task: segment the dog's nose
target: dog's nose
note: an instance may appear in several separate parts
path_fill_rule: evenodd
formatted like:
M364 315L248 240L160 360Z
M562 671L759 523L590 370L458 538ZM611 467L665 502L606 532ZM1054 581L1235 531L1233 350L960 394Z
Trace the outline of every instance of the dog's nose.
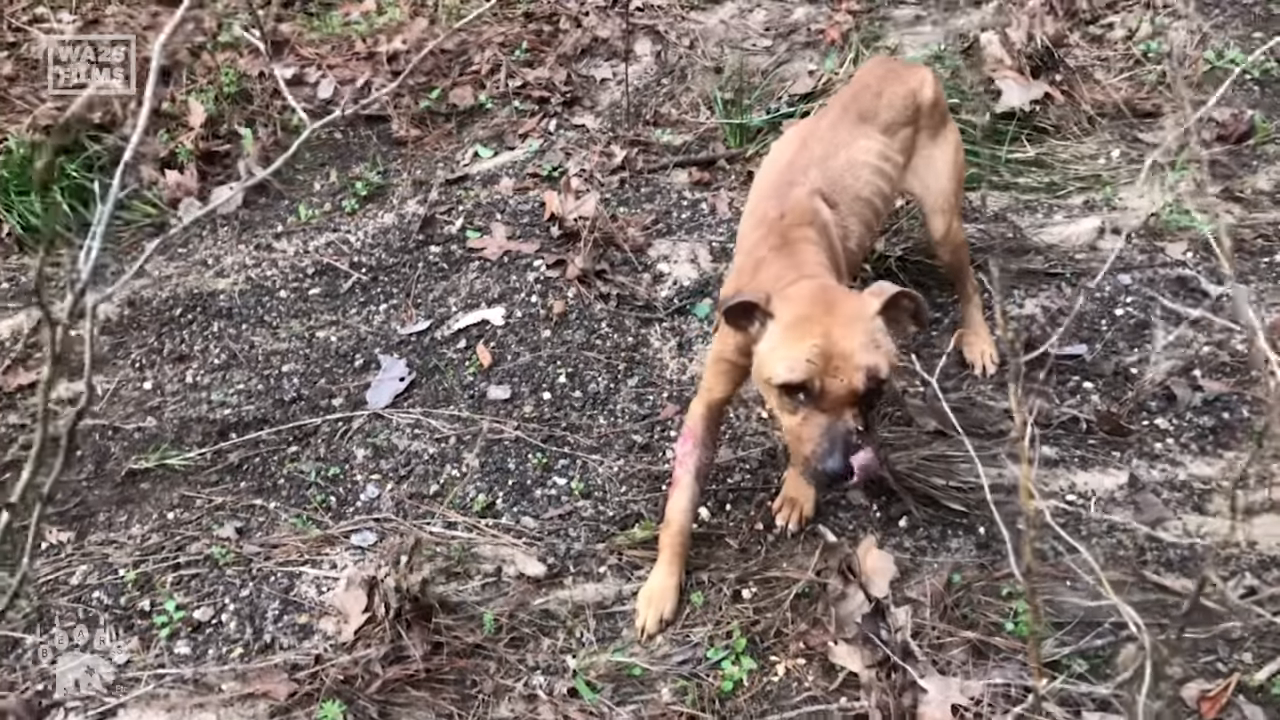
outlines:
M847 483L852 479L854 470L851 459L857 448L853 439L847 436L842 436L828 441L816 457L812 469L814 479L820 487L831 487Z

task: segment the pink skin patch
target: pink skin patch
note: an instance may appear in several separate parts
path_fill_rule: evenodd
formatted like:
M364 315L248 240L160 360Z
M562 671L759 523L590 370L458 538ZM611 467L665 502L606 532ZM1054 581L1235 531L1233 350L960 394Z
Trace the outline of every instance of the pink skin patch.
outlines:
M850 464L853 470L853 483L866 482L880 475L881 471L880 463L873 449L869 447L864 447L849 458Z
M692 426L686 425L682 430L676 442L674 464L669 490L669 494L674 491L682 478L696 472L699 463L700 449L700 439L698 431Z

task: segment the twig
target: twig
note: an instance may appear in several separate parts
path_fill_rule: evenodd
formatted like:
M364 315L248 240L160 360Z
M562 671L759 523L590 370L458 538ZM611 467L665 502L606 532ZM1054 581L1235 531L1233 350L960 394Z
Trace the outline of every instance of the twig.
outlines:
M661 170L667 171L679 167L684 167L710 165L725 160L735 159L745 154L745 149L736 149L725 151L680 155L665 159L642 164L631 171L635 174L646 174Z
M1188 307L1168 299L1146 288L1139 288L1139 291L1148 296L1164 307L1189 319L1199 319L1207 321L1233 331L1239 331L1243 329L1234 322L1218 317L1201 309Z
M624 46L623 53L624 75L624 115L626 128L630 129L632 125L630 86L629 59L632 44L630 10L631 0L622 0L624 7Z
M1022 363L1028 363L1054 348L1073 322L1081 309L1086 299L1090 296L1107 273L1118 256L1127 245L1129 233L1124 233L1100 270L1077 294L1076 299L1066 319L1044 344L1035 350L1024 355L1021 359Z
M1063 529L1054 518L1046 504L1040 504L1040 510L1046 523L1065 541L1079 553L1096 576L1099 585L1107 599L1116 606L1129 629L1139 640L1144 650L1143 675L1139 693L1136 702L1136 720L1146 720L1145 708L1153 677L1151 638L1141 617L1133 608L1116 594L1096 558L1077 540Z
M915 370L930 387L965 448L973 463L982 485L986 501L996 524L1006 544L1011 570L1019 583L1026 586L1015 555L1012 538L997 507L991 489L991 485L984 466L967 434L959 423L937 382L923 370L917 357L913 352L911 359Z
M457 22L416 54L397 78L385 87L373 93L354 106L341 108L307 126L286 151L261 172L237 184L233 191L225 194L202 208L180 224L149 242L141 254L119 279L100 295L99 301L109 298L131 281L161 246L207 216L235 195L246 192L279 170L315 133L340 119L363 111L380 101L399 87L421 62L430 53L455 31L470 23L496 5L497 0L490 1Z
M1178 141L1202 119L1211 109L1217 105L1246 68L1251 66L1280 42L1280 36L1273 36L1270 40L1249 55L1246 60L1235 67L1229 75L1199 110L1193 114L1187 122L1167 135L1158 147L1148 157L1144 163L1136 184L1140 187L1145 183L1155 162L1174 144Z
M153 45L148 78L136 124L117 167L104 202L98 206L85 242L80 251L78 268L79 280L69 298L65 312L70 319L77 302L89 288L106 235L120 197L126 171L142 141L155 105L155 99L164 57L164 48L192 5L194 0L183 0Z

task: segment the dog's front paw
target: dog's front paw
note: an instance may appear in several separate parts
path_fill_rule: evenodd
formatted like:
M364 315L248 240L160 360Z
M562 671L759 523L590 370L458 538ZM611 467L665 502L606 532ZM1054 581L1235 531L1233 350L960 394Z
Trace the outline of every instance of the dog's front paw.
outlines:
M804 528L814 516L816 511L817 491L813 484L807 482L797 471L787 470L781 490L772 505L776 530L787 529L788 533L794 533Z
M984 324L976 328L967 328L960 331L959 343L962 353L973 372L980 376L990 376L994 374L999 364L998 350L989 329Z
M655 566L637 595L636 603L635 626L638 637L643 640L657 634L665 624L674 618L679 602L682 578L679 573Z

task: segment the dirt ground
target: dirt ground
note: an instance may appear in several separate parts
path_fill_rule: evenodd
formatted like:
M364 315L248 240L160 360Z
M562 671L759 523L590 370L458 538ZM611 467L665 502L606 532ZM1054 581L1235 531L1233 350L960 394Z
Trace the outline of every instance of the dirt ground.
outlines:
M727 153L706 101L725 47L759 62L790 56L805 78L825 61L824 29L846 17L872 50L973 56L973 37L1005 16L888 3L856 9L746 1L689 6L633 2L627 67L619 59L621 13L603 5L530 23L526 52L554 54L558 33L592 30L551 90L524 110L429 118L411 139L382 117L329 130L241 208L175 240L102 314L94 411L81 428L79 461L59 488L38 547L32 590L0 635L5 654L21 659L0 690L36 695L61 717L864 717L869 704L931 719L911 672L978 683L953 705L961 717L995 717L1031 706L1026 627L1041 616L1046 700L1035 717L1135 717L1134 698L1143 693L1148 717L1280 718L1280 511L1274 449L1261 436L1267 401L1210 241L1170 203L1141 225L1129 221L1147 207L1121 190L1180 116L1108 106L1002 161L1017 183L991 182L970 192L965 224L980 272L1022 342L1002 357L1053 344L1026 363L1022 389L1036 413L1037 487L1061 535L1043 521L1034 533L1039 559L1021 589L971 463L908 359L899 379L910 403L885 451L900 466L948 463L962 511L937 509L876 489L831 492L814 526L795 538L774 534L768 510L786 455L751 389L734 402L702 506L680 616L654 643L635 642L631 603L652 559L675 433L696 381L713 320L707 312L732 249L735 224L756 161ZM1187 192L1230 223L1239 282L1266 323L1280 314L1280 248L1274 228L1276 144L1261 123L1280 114L1280 76L1264 71L1245 75L1200 132L1210 184ZM974 379L946 348L957 318L951 289L931 261L912 210L901 209L868 275L907 283L928 298L933 323L911 345L980 451L1015 547L1023 533L1012 488L1016 472L997 458L1012 429L1007 361L995 379ZM1232 41L1249 52L1280 27L1275 6L1203 10L1197 18L1114 5L1071 21L1099 29L1073 32L1042 71L1081 117L1082 88L1108 69L1104 38L1158 16L1207 47ZM841 635L836 556L869 534L896 560L891 633L915 658L880 657L874 677L828 659ZM53 676L37 650L78 624L107 629L128 653L103 697L52 700ZM30 259L12 255L0 275L0 335L8 352L31 311ZM368 411L365 395L383 354L401 357L417 375L385 410ZM0 419L9 438L26 434L34 400L27 390L0 394ZM1236 113L1251 113L1254 131L1245 143L1220 140ZM1222 714L1204 714L1209 689L1235 676ZM1227 73L1206 67L1195 96L1205 98ZM356 179L378 178L348 213ZM1154 659L1146 691L1139 657L1148 642ZM481 255L497 236L511 242L497 259ZM64 406L83 389L66 384L54 396ZM454 331L458 319L487 308L485 318ZM20 440L0 470L17 473ZM38 365L34 344L19 354L23 367Z

